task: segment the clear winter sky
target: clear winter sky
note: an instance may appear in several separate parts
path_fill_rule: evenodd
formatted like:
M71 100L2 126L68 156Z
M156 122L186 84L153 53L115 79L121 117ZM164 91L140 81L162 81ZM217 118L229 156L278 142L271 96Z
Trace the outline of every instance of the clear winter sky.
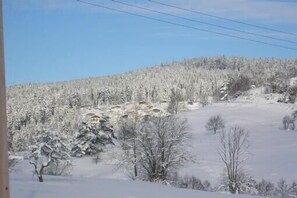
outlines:
M181 60L187 58L224 55L228 56L297 58L297 51L288 50L198 31L175 26L132 16L82 4L74 0L3 0L6 67L6 77L7 85L34 82L50 82L67 80L93 76L98 76L115 74L157 64ZM290 32L297 33L297 0L159 0L159 1L207 13ZM154 4L144 0L121 0L123 1L181 16L216 24L290 40L297 42L297 37L262 30L218 20ZM215 31L234 34L253 39L297 48L297 44L289 44L259 37L231 32L224 30L178 19L131 8L106 0L84 0L91 2L147 16Z

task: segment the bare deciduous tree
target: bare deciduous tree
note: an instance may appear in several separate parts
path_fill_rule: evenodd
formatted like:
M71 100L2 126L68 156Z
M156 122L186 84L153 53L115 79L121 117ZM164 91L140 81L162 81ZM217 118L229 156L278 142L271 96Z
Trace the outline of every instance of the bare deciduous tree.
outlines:
M206 129L210 131L213 131L215 135L217 131L217 130L224 129L225 127L225 122L222 118L221 115L217 115L210 117L208 121L205 126Z
M31 146L31 150L30 159L29 163L34 166L34 170L38 177L39 182L43 182L43 175L46 171L45 168L52 166L50 172L51 174L56 173L60 176L71 164L71 159L69 154L69 150L63 142L61 137L59 135L50 133L45 131L41 131L40 135L36 136L36 144Z
M187 149L189 146L190 134L188 130L189 126L187 120L183 119L173 116L169 116L163 117L154 118L150 120L145 122L139 132L138 136L139 150L141 157L139 161L139 165L143 170L145 178L151 181L166 181L170 173L174 172L177 169L182 166L187 162L191 160L191 156Z
M168 116L166 117L157 117L146 120L137 120L133 119L131 122L124 125L120 129L119 139L121 140L125 158L124 161L128 165L128 169L133 169L134 172L133 177L153 182L158 181L164 182L180 167L190 160L193 160L188 150L190 138L190 134L188 130L189 126L187 120L172 116Z
M138 111L138 107L135 107L133 112L130 114L128 118L120 123L119 130L119 140L121 141L121 145L124 152L124 158L122 162L126 164L132 164L133 166L133 174L132 178L134 179L138 177L138 160L140 156L138 152L138 147L139 145L137 141L139 128L143 121L142 117L141 116Z
M246 159L247 150L249 145L248 142L248 132L244 129L238 126L233 126L228 132L224 131L221 133L219 154L225 166L227 175L227 181L228 189L231 193L236 194L240 193L241 186L242 186L245 179L245 175L242 168Z

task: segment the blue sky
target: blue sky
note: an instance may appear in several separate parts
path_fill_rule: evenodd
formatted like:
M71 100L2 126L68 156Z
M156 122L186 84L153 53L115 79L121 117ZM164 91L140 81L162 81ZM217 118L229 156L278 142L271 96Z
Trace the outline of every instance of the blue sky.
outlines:
M35 82L50 82L77 79L86 77L116 74L148 66L196 57L225 55L227 56L262 57L291 58L297 58L297 51L288 50L198 31L115 12L85 5L73 0L4 0L4 30L5 42L6 76L7 85ZM275 0L181 0L164 0L163 2L233 19L277 29L297 33L297 5L296 0L279 1ZM123 1L185 17L216 24L297 42L297 37L262 30L217 20L154 4L144 0L123 0ZM106 0L84 0L91 2L143 15L173 22L224 33L233 34L253 39L297 48L297 45L270 40L259 37L231 32L208 26L189 22L178 19L128 7Z

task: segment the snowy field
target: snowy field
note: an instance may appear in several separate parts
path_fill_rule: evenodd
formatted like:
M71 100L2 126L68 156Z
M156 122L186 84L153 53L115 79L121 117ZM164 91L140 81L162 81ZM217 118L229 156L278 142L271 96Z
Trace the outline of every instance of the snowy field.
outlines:
M181 175L194 175L203 180L209 180L213 185L217 185L223 171L223 165L218 155L219 135L215 135L208 131L204 127L210 116L220 114L226 122L227 128L234 125L240 125L249 131L249 154L246 167L248 173L257 180L266 179L275 183L281 178L285 179L289 182L297 179L297 131L285 130L282 129L282 119L284 115L290 114L293 110L293 106L282 104L229 103L220 103L210 105L200 109L182 113L179 115L188 118L193 134L191 151L197 160L194 164L187 164L180 172ZM75 159L71 176L60 177L44 176L45 183L41 183L37 182L37 178L32 175L32 168L27 161L23 161L15 167L15 170L10 174L11 182L11 198L74 198L78 197L93 198L169 198L194 197L209 198L240 197L247 198L252 196L238 196L181 189L138 181L132 181L127 178L127 174L116 166L116 149L103 155L100 162L97 165L88 158Z
M198 110L182 113L182 116L188 118L192 131L194 135L191 149L196 157L196 164L189 165L182 170L183 174L195 175L201 179L207 179L214 184L219 180L223 170L223 166L218 153L219 141L219 134L215 135L208 131L204 127L206 122L212 115L220 114L226 122L226 128L236 125L242 126L249 131L249 142L250 146L248 150L249 152L246 169L249 174L253 176L256 180L266 179L275 182L282 178L291 181L297 179L297 131L285 130L282 129L282 118L286 115L291 115L293 106L285 104L270 104L264 103L260 104L250 103L217 103Z
M181 189L161 185L148 183L137 181L129 181L112 179L101 179L62 177L47 177L45 183L40 183L28 176L24 177L11 175L11 190L12 188L11 197L14 198L180 198L184 197L189 198L195 198L199 197L204 198L230 198L234 197L245 198L251 198L253 197L244 195L240 196L198 191Z

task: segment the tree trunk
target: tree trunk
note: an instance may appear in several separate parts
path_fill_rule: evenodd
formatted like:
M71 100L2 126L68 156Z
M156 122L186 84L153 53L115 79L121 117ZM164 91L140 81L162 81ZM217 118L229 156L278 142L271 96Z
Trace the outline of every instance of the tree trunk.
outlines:
M52 161L50 160L47 165L42 165L41 170L40 168L38 175L37 173L39 181L39 182L43 182L43 171L45 167L49 166L49 163Z
M38 178L39 182L43 182L43 176L42 175L38 175Z
M134 161L134 173L135 179L138 175L137 169L137 165L136 162L137 164L137 160L136 145L136 141L134 137L133 144L134 144L133 147Z
M137 176L137 167L135 163L134 165L134 173L135 179Z
M236 194L236 189L232 181L231 183L230 181L229 186L229 192L233 193L231 194Z

